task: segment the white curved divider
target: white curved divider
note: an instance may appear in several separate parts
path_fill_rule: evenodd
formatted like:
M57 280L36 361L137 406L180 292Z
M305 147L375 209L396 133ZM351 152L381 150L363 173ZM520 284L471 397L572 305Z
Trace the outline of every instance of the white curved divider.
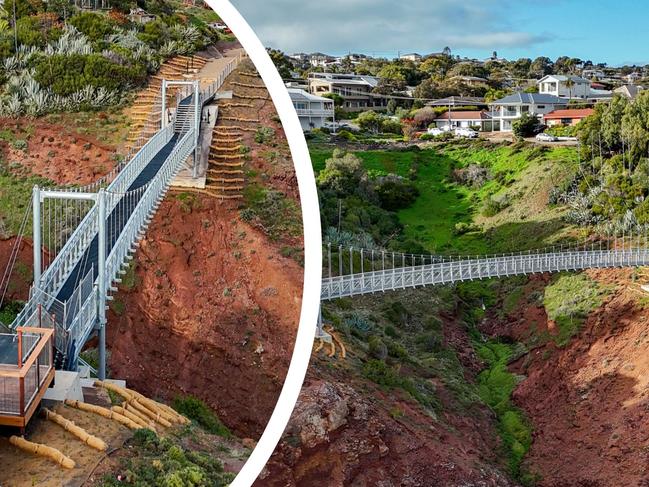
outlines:
M249 486L255 481L278 443L289 420L302 386L311 355L320 300L320 290L322 273L321 264L322 255L320 218L315 180L308 149L297 115L285 86L266 50L251 28L229 0L206 0L233 32L255 66L268 90L279 116L288 141L298 181L302 210L305 252L304 279L302 306L299 327L287 376L273 413L255 449L231 485L235 487Z

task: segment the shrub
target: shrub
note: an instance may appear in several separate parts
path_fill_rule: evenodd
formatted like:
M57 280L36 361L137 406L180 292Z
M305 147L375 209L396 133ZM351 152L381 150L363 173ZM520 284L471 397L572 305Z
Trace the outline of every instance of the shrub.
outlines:
M484 204L482 212L483 216L489 217L494 216L509 206L510 203L507 195L502 195L500 196L496 196L488 197Z
M55 94L65 96L70 95L81 90L87 86L100 87L111 91L120 90L133 85L142 83L146 76L146 70L143 65L123 66L115 63L98 54L83 55L79 54L64 55L60 54L42 57L35 63L35 80L44 87L51 88Z
M454 181L477 189L482 187L490 178L490 174L489 169L476 164L469 164L466 168L460 169L455 169L452 174Z
M350 131L345 129L342 129L336 133L336 137L347 141L356 141L357 139L355 135Z
M377 178L376 182L373 189L378 197L382 208L390 211L394 211L411 206L416 200L419 195L419 191L413 182L396 175L390 175L385 177Z
M373 359L365 363L363 367L363 375L368 379L380 385L392 388L400 386L400 380L398 375L394 369L381 360Z
M403 132L401 123L399 121L390 119L386 119L382 122L381 129L383 133L391 133L399 135L402 135Z
M360 113L356 120L358 125L362 131L368 131L374 133L378 133L381 129L384 121L384 117L376 112L372 110Z
M272 128L268 127L261 127L257 129L254 138L255 142L259 144L264 144L271 140L275 136L275 132Z
M381 360L385 360L388 355L388 349L384 342L377 336L372 336L368 341L368 351L369 355L376 359Z
M192 396L178 397L174 399L172 406L180 413L195 421L210 433L228 438L231 437L230 431L209 408L204 402L197 398Z
M88 12L82 12L73 16L69 19L69 23L75 27L79 31L87 36L92 41L102 40L113 31L113 26L108 17L96 13Z
M464 234L480 230L480 228L473 224L464 222L460 222L455 224L453 232L456 236L464 235Z

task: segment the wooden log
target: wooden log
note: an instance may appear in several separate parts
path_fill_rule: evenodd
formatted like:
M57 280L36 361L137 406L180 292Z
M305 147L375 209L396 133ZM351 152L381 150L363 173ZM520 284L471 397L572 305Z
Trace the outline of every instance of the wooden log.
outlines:
M75 462L70 458L66 456L59 450L49 446L42 444L31 442L21 437L11 436L9 440L11 444L24 451L38 455L52 460L64 468L71 469L75 467Z
M72 421L67 419L61 415L54 412L46 408L43 408L44 414L47 419L59 425L85 443L91 447L101 451L107 450L108 446L102 439L90 434L84 429L78 426Z

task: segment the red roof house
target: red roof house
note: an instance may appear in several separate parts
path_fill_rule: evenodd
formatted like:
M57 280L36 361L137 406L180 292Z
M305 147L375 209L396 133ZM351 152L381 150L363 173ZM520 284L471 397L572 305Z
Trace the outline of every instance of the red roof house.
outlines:
M575 125L585 118L593 114L594 110L590 107L585 109L563 109L555 110L543 116L545 124L549 126L560 125Z

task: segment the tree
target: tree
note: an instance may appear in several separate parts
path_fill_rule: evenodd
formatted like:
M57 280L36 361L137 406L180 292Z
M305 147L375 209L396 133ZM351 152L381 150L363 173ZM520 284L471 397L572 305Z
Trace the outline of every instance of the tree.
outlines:
M430 100L440 98L443 94L441 89L438 83L431 78L428 78L421 82L415 89L413 94L415 98L425 100Z
M627 98L621 95L617 94L612 99L604 111L601 116L601 134L603 141L607 146L609 150L614 151L621 149L622 142L621 133L622 128L621 123L626 108L629 102Z
M622 136L628 143L630 150L632 160L636 161L643 157L649 156L649 92L646 91L641 93L634 101L626 106L622 120L621 132Z
M397 103L395 99L393 98L392 98L388 101L387 108L387 113L394 115L396 111L397 107Z
M575 85L575 81L570 77L568 77L568 78L565 82L566 87L569 89L569 98L571 101L572 97L572 89L573 89Z
M336 107L342 107L344 103L344 99L340 94L336 93L327 93L323 95L324 98L328 98L332 100L333 100L335 108Z
M528 75L532 77L542 77L553 73L553 64L549 57L538 57L531 63Z
M447 73L451 68L455 62L450 57L446 56L432 56L425 60L419 67L420 70L430 75L440 79L445 77Z
M443 51L442 51L445 56L450 57L452 53L451 48L447 46L445 47L444 47Z
M463 62L455 65L447 72L447 77L460 76L469 76L485 78L489 75L488 74L484 67L479 65L468 62Z
M275 49L269 48L268 53L276 67L280 75L284 79L291 79L292 75L293 65L288 57L282 51Z
M489 104L490 103L496 100L503 98L508 95L508 90L491 88L486 91L484 98L485 98L485 103Z
M538 130L540 126L540 123L538 119L535 115L528 113L524 113L521 117L512 124L512 128L513 132L517 137L522 138L533 136Z

